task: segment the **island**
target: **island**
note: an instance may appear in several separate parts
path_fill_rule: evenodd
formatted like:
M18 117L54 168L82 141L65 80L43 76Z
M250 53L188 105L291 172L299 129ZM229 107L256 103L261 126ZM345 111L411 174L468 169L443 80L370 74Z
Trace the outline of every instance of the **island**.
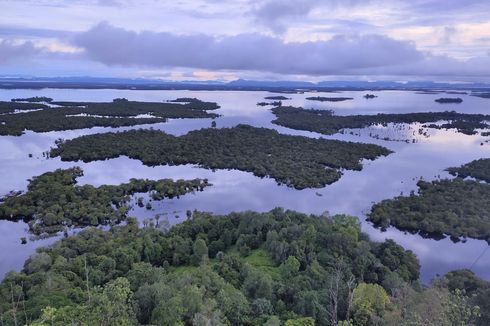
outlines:
M342 174L341 169L362 170L361 159L373 160L380 156L388 155L392 151L377 145L285 135L270 129L253 127L246 125L239 125L232 128L211 128L192 131L185 135L178 137L155 130L133 130L122 132L88 135L65 141L58 142L57 147L50 151L50 157L59 157L64 161L76 161L81 160L85 162L115 158L123 155L141 161L147 166L168 165L195 164L208 169L236 169L254 174L259 177L271 177L281 184L298 189L323 187L340 179Z
M362 115L349 115L345 116L335 115L333 111L329 110L322 110L306 109L287 106L271 108L276 117L272 123L293 129L304 130L330 135L337 133L343 129L348 128L365 128L373 125L380 124L385 125L389 123L425 123L441 121L451 121L442 125L431 124L426 127L442 129L443 128L453 128L462 133L471 135L477 133L476 129L488 129L490 126L487 121L490 121L490 115L458 113L454 111L405 113L399 114L394 113L390 114Z
M420 180L417 184L419 190L417 194L413 193L408 196L400 196L393 199L384 200L374 205L367 219L375 225L384 229L391 225L399 229L419 233L425 236L440 238L449 235L455 241L467 237L484 240L490 243L490 184L477 181L490 179L490 159L473 161L458 168L448 168L449 172L462 177L471 176L478 180L465 180L461 178L436 180L431 182Z
M379 97L373 94L365 94L363 97L367 99L373 99Z
M272 102L259 102L258 101L257 106L282 106L282 102L280 101L274 101Z
M464 178L470 177L490 183L490 158L483 159L478 159L463 165L459 167L451 167L446 170L452 175Z
M174 103L145 102L129 101L125 99L115 99L111 102L96 103L92 102L50 102L61 107L49 108L43 104L8 102L0 103L0 109L7 113L13 113L16 109L27 111L20 114L6 114L0 115L0 135L12 135L19 136L23 134L26 129L36 132L42 132L68 130L96 127L118 127L160 123L165 122L169 119L184 118L217 118L218 114L207 112L216 108L216 103L210 102L193 102L184 104Z
M175 103L184 103L193 104L190 107L207 110L212 110L219 109L220 107L217 103L213 102L206 102L199 100L201 99L185 97L181 97L173 100L169 100L166 102Z
M441 104L458 104L463 102L463 99L459 98L439 98L434 101Z
M282 101L284 100L288 100L292 99L284 96L268 96L263 99L270 100Z
M10 100L13 102L31 102L35 103L40 102L44 102L49 103L53 101L53 99L49 97L41 96L34 96L36 97L22 98L14 98Z
M489 92L485 93L477 92L473 92L471 95L471 96L483 98L488 99L490 99L490 94Z
M45 109L49 107L48 106L44 104L34 103L24 103L10 102L0 101L0 115L4 115L17 112L26 111L24 112L35 110Z
M350 100L353 100L353 98L349 97L327 97L317 96L315 97L307 97L306 100L316 101L325 102L338 102Z
M203 191L209 184L206 179L182 180L174 181L170 179L154 180L131 179L129 183L122 184L115 186L104 185L99 187L89 185L77 186L77 179L83 175L83 170L78 167L67 169L59 169L53 172L49 172L32 178L25 193L13 193L1 199L0 204L0 219L13 221L22 220L28 223L30 231L37 235L44 233L56 233L72 226L77 227L105 225L120 223L126 219L130 207L128 205L132 195L139 193L148 193L153 200L177 197L193 191Z

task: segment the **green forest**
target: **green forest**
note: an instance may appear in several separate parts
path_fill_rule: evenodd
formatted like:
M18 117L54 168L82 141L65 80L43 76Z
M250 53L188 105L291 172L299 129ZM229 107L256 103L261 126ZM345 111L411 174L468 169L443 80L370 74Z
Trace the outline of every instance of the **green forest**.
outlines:
M298 108L285 106L286 107L276 107L271 110L278 117L272 122L278 125L294 129L311 131L329 135L337 133L345 128L363 128L378 124L386 125L388 123L427 123L441 121L451 121L441 126L433 124L426 126L431 128L446 129L457 129L459 132L470 135L477 133L476 129L488 129L490 126L486 121L490 120L490 115L457 113L453 111L437 112L428 112L397 114L355 115L349 115L345 116L335 115L333 111L329 110L319 110Z
M77 186L77 178L83 176L83 171L78 166L70 169L60 169L40 175L29 180L29 184L25 193L15 193L0 199L0 219L13 220L22 219L28 223L31 232L38 235L44 233L54 233L65 230L66 227L74 226L79 227L105 225L118 223L126 219L129 209L129 203L133 195L140 193L148 193L153 200L177 197L193 191L201 191L209 185L207 179L181 180L174 181L170 179L154 180L131 179L129 183L117 185L104 185L97 187L90 185Z
M15 114L6 114L0 115L0 135L22 135L26 129L38 132L42 132L79 129L95 127L121 127L164 122L168 119L185 118L217 118L218 114L206 112L218 108L217 103L196 101L187 104L160 102L143 102L129 101L125 99L114 99L113 102L100 103L84 102L50 102L63 107L49 108L42 104L32 103L0 102L0 113L10 113L16 110L29 110L42 108L42 110ZM135 116L151 113L151 117L137 118Z
M195 212L191 218L166 232L151 226L139 228L135 220L129 219L126 225L113 227L107 231L91 228L61 240L51 247L39 249L37 253L27 260L22 271L8 273L0 285L0 318L3 325L27 324L40 326L61 325L309 325L435 325L487 325L490 292L488 283L478 279L469 271L456 271L433 281L430 287L423 289L418 281L419 264L415 256L390 240L380 243L370 241L367 235L362 233L357 218L350 216L317 217L278 208L266 213L247 212L218 216Z
M338 180L343 173L339 169L362 170L361 159L372 159L392 153L388 149L376 145L284 135L270 129L252 127L247 125L240 125L234 128L206 129L192 131L185 135L178 137L154 130L134 130L122 132L89 135L58 143L50 152L51 157L60 156L63 161L81 161L88 162L118 157L122 155L139 160L148 166L165 165L197 164L203 168L214 169L236 169L252 173L259 177L271 177L281 184L300 189L311 187L322 187Z

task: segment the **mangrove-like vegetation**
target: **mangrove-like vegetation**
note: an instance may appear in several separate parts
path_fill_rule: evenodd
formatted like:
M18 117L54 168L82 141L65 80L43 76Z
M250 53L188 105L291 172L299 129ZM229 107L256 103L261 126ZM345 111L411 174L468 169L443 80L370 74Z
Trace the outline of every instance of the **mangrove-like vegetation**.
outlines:
M269 100L282 101L284 100L288 100L292 99L285 96L266 96L268 97L264 97L264 99Z
M316 101L325 102L339 102L344 101L351 100L354 98L348 97L327 97L317 96L315 97L307 97L306 100Z
M44 102L48 103L53 101L53 99L49 97L41 96L34 96L36 97L20 98L14 98L10 100L13 102L35 102L33 103L40 102Z
M373 94L365 94L363 97L367 99L373 99L379 97Z
M459 98L440 98L435 100L435 102L442 104L449 104L453 103L454 104L458 104L463 102L463 99Z
M271 102L259 102L258 101L257 106L277 106L275 107L279 106L282 106L282 102L280 101L275 101Z
M0 114L4 114L4 115L18 111L26 111L43 109L47 108L47 106L43 104L35 103L24 103L10 102L0 101Z
M77 186L77 179L83 175L83 171L79 167L68 169L60 169L34 177L30 181L25 193L13 193L3 198L0 202L0 218L13 221L22 219L29 224L30 231L35 234L48 233L55 233L63 230L67 227L74 226L78 227L104 225L118 223L125 219L129 210L128 204L133 194L140 193L149 193L153 200L177 197L193 191L202 191L204 187L209 186L207 179L181 180L174 181L170 179L154 180L131 179L129 183L121 184L116 186L108 185L97 187L89 185Z
M117 157L123 155L140 160L147 166L165 165L196 164L207 169L236 169L252 173L259 177L272 177L279 183L299 189L311 187L322 187L338 180L342 174L340 169L362 170L361 159L372 159L392 153L387 149L377 145L302 137L281 134L274 130L243 125L232 128L214 129L214 128L192 131L185 135L178 137L154 130L133 130L125 132L109 133L89 135L58 143L58 147L52 149L50 155L54 157L60 156L63 161L82 161L87 162Z
M417 184L419 188L418 193L412 193L408 196L400 196L393 199L384 200L374 205L367 218L382 229L392 225L399 229L419 233L425 236L430 236L438 238L449 235L455 240L468 237L490 241L490 184L456 178L454 179L446 179L429 182L420 180Z
M458 113L454 111L436 112L422 112L397 114L355 115L342 116L336 115L330 110L316 110L285 106L272 108L272 112L278 117L272 122L278 125L294 129L311 131L329 135L334 134L345 128L363 128L378 124L399 123L425 123L441 121L449 121L448 123L441 125L432 124L427 127L433 128L453 128L462 133L469 134L476 134L476 129L485 128L490 128L487 122L490 120L490 115Z
M463 165L459 167L451 167L446 170L451 174L463 178L470 177L490 183L490 161L489 157L484 159L479 159Z
M175 118L216 118L218 114L206 112L215 108L216 103L208 102L193 102L184 104L174 103L143 102L131 101L124 99L116 99L112 102L102 103L78 102L52 102L50 103L67 107L48 108L42 104L30 103L4 102L0 105L0 109L8 113L19 109L23 110L44 108L41 110L16 114L8 114L0 115L0 135L22 135L25 130L40 132L55 131L99 127L119 127L164 122L168 119ZM145 117L137 117L142 114Z

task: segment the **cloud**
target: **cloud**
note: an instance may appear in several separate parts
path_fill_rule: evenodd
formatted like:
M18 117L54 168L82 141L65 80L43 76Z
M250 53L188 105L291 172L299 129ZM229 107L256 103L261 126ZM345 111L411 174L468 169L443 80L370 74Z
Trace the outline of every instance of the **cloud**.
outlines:
M32 42L26 42L18 44L8 40L0 40L0 64L8 63L13 61L17 61L31 57L32 57L40 53L42 50L34 46Z
M399 41L381 35L369 35L348 37L338 36L326 41L304 42L286 42L279 38L257 34L241 34L233 36L215 37L204 35L181 35L145 31L139 33L112 26L102 22L91 29L76 36L74 40L75 45L84 49L86 55L93 60L109 65L152 67L182 67L213 70L239 70L258 71L285 74L325 75L349 73L357 70L395 65L416 63L424 59L423 53L419 52L411 42Z
M316 7L326 7L332 10L338 7L347 7L360 4L361 3L366 3L369 1L355 0L282 0L266 0L260 2L251 8L250 14L254 17L255 21L266 26L267 26L276 32L281 33L285 31L289 25L292 19L302 18L308 16Z

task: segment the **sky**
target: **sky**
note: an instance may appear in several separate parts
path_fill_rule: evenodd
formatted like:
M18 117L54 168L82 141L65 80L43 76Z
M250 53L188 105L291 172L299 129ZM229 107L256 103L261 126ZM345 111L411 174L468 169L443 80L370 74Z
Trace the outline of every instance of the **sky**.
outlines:
M269 80L426 80L449 81L490 81L490 0L482 0L210 0L0 0L0 76L81 76L170 79L175 80L233 80L238 78Z

